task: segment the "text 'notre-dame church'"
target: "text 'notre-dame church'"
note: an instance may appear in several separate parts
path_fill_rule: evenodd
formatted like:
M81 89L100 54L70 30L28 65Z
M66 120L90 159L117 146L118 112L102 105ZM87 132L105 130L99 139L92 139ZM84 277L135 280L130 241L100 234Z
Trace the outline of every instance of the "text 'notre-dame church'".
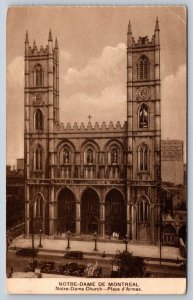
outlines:
M96 122L93 126L89 119L88 124L81 123L79 127L76 122L72 127L69 123L65 126L59 122L59 54L58 41L53 42L51 32L49 33L48 46L38 49L34 41L33 47L29 46L28 34L26 34L25 45L25 131L24 135L25 169L25 234L38 233L42 230L43 234L51 236L60 236L69 231L76 236L91 236L96 231L100 237L110 238L115 231L121 238L127 234L132 241L148 242L153 243L159 241L160 196L161 178L161 122L160 99L160 49L159 24L157 19L156 21L154 33L151 39L146 36L135 41L132 35L131 26L129 22L127 37L127 77L127 109L123 126L123 121L109 124Z

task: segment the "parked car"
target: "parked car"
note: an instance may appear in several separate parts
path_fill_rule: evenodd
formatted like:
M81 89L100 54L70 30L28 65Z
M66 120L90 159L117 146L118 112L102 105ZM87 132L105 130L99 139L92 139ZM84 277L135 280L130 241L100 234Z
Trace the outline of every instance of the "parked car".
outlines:
M64 258L67 259L73 259L82 260L83 258L83 252L81 251L69 251L65 253Z
M25 256L36 256L37 254L37 249L27 248L20 248L22 249L18 249L16 252L16 255Z

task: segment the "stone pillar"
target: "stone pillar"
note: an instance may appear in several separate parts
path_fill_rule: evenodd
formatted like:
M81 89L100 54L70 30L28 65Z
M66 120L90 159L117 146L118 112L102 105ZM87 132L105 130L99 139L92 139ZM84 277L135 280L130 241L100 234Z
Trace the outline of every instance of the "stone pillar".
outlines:
M29 227L30 221L30 203L29 199L30 201L29 197L30 199L29 194L29 187L26 183L25 188L26 188L25 193L26 200L25 203L25 234L28 235L29 235L29 231L30 229L29 230L30 225Z
M100 225L99 232L102 237L106 236L105 235L105 204L104 202L100 202L100 206L99 217L99 227Z
M132 240L135 241L136 239L136 206L134 205L132 205Z
M149 215L151 222L150 220L151 228L151 240L153 244L155 241L155 229L154 214L154 207L151 203L150 208L150 217Z
M132 235L132 221L131 212L132 208L131 203L127 202L127 233L129 237L129 239Z
M76 201L76 235L80 235L81 234L80 225L80 201Z
M52 185L50 194L49 209L49 235L53 236L54 234L54 188Z
M26 223L25 221L26 230L25 231L26 235L29 235L29 230L30 216L30 211L29 206L30 208L29 201L26 201Z

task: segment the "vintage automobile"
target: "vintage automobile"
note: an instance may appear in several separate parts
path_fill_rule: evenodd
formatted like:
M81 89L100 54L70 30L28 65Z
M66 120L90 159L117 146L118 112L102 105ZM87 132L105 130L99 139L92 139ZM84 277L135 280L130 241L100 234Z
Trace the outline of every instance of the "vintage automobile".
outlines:
M25 256L36 256L38 251L37 249L27 248L20 248L22 249L18 249L16 252L16 255Z
M83 252L81 251L67 251L64 256L65 259L73 259L82 260L83 258Z
M42 273L57 274L69 276L84 277L88 277L86 273L87 266L82 264L73 263L69 263L62 265L55 265L55 262L51 261L43 261L37 262L35 259L34 262L28 264L28 266L23 270L26 272L35 272L36 269L40 270L40 273ZM98 278L102 277L102 267L98 266L95 266L89 277Z

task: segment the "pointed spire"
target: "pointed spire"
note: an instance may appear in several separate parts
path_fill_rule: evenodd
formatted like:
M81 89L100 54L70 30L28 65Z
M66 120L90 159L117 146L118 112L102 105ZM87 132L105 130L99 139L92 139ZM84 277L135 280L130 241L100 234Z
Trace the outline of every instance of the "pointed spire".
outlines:
M34 38L33 47L34 49L36 47L36 43Z
M48 41L54 41L52 39L52 35L51 30L50 28Z
M157 16L156 20L155 31L159 31L159 21Z
M26 32L25 43L29 43L28 32L27 30Z
M55 49L58 49L58 42L56 37L55 42Z
M131 34L132 33L131 28L131 24L129 19L128 30L128 34Z

